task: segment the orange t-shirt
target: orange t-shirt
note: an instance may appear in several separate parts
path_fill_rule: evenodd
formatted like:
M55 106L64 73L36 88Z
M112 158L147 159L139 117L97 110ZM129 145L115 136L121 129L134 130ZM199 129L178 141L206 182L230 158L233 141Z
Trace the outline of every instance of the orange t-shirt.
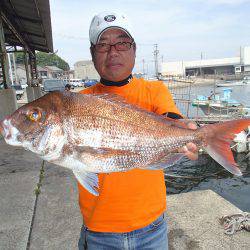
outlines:
M99 196L94 196L78 183L79 195L79 203L81 212L83 216L84 223L90 230L98 232L117 232L115 233L129 232L146 226L152 222L166 210L166 191L164 179L164 174L162 170L149 170L135 169L125 172L118 172L107 174L99 174ZM121 87L111 86L106 86L100 83L79 92L84 94L101 93L113 93L122 96L128 102L136 105L149 111L159 114L170 112L180 114L173 101L172 96L163 82L155 81L147 81L143 79L133 78L129 83Z

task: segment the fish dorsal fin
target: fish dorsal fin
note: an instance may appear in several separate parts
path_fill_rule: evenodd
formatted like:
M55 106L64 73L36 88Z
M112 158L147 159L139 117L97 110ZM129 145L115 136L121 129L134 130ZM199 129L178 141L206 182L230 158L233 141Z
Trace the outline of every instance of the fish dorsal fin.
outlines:
M105 100L111 103L112 103L116 104L121 105L122 103L123 107L126 107L134 109L132 110L139 111L150 114L150 115L161 116L146 110L134 104L129 103L124 97L116 94L110 93L106 93L108 94L86 94L89 96L96 97L96 98Z
M105 93L103 94L87 94L87 95L96 97L102 99L107 100L113 102L120 103L129 104L125 99L125 98L119 95L111 93Z
M171 124L169 125L175 126L180 128L189 129L190 129L187 124L188 122L188 120L182 119L181 120L175 119L170 118L165 116L164 118L166 121L167 122Z
M166 123L170 126L176 126L180 128L190 129L187 125L186 121L184 120L178 120L170 118L166 116L160 115L146 110L140 107L130 103L128 103L124 97L111 93L106 93L108 94L87 94L90 96L94 96L98 98L106 100L113 103L120 104L124 105L124 107L132 108L133 110L141 112L146 113L151 116L155 118L155 119Z
M100 195L99 194L98 189L99 188L98 181L98 175L95 173L93 173L85 171L80 170L77 168L73 169L73 171L76 178L82 186L92 194L96 196Z

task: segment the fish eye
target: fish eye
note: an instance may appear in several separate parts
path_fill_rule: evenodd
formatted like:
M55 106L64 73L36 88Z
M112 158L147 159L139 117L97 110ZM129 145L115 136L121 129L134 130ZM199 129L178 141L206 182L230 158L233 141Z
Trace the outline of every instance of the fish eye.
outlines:
M41 117L41 112L38 110L34 110L30 111L27 115L28 119L32 121L38 121Z

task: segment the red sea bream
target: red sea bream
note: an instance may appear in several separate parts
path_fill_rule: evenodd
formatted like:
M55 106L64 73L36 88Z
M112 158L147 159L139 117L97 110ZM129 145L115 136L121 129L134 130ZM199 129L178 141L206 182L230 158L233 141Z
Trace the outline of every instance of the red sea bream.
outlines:
M98 173L106 173L124 171L128 171L135 168L148 169L159 169L166 168L176 162L185 155L177 151L188 143L192 142L203 148L219 163L230 172L236 175L242 175L235 162L230 147L230 143L235 135L250 125L250 119L242 119L204 126L195 130L188 129L185 123L151 113L126 103L118 97L107 95L86 95L69 92L53 92L23 106L0 122L0 130L6 142L11 145L23 147L37 154L43 159L61 166L72 169L78 181L92 194L98 195Z

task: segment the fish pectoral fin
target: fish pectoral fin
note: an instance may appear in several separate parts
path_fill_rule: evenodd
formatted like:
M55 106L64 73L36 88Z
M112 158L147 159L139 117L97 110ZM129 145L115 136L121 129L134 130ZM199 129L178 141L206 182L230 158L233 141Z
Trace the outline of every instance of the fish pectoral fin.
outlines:
M73 172L76 178L82 186L92 194L96 196L98 196L99 195L98 188L99 187L98 182L98 176L96 173L86 172L88 171L83 171L78 169L74 169Z
M160 160L156 162L152 162L150 165L145 167L146 169L157 170L167 168L175 164L182 158L185 156L183 153L171 153L167 155L166 155L160 159Z

